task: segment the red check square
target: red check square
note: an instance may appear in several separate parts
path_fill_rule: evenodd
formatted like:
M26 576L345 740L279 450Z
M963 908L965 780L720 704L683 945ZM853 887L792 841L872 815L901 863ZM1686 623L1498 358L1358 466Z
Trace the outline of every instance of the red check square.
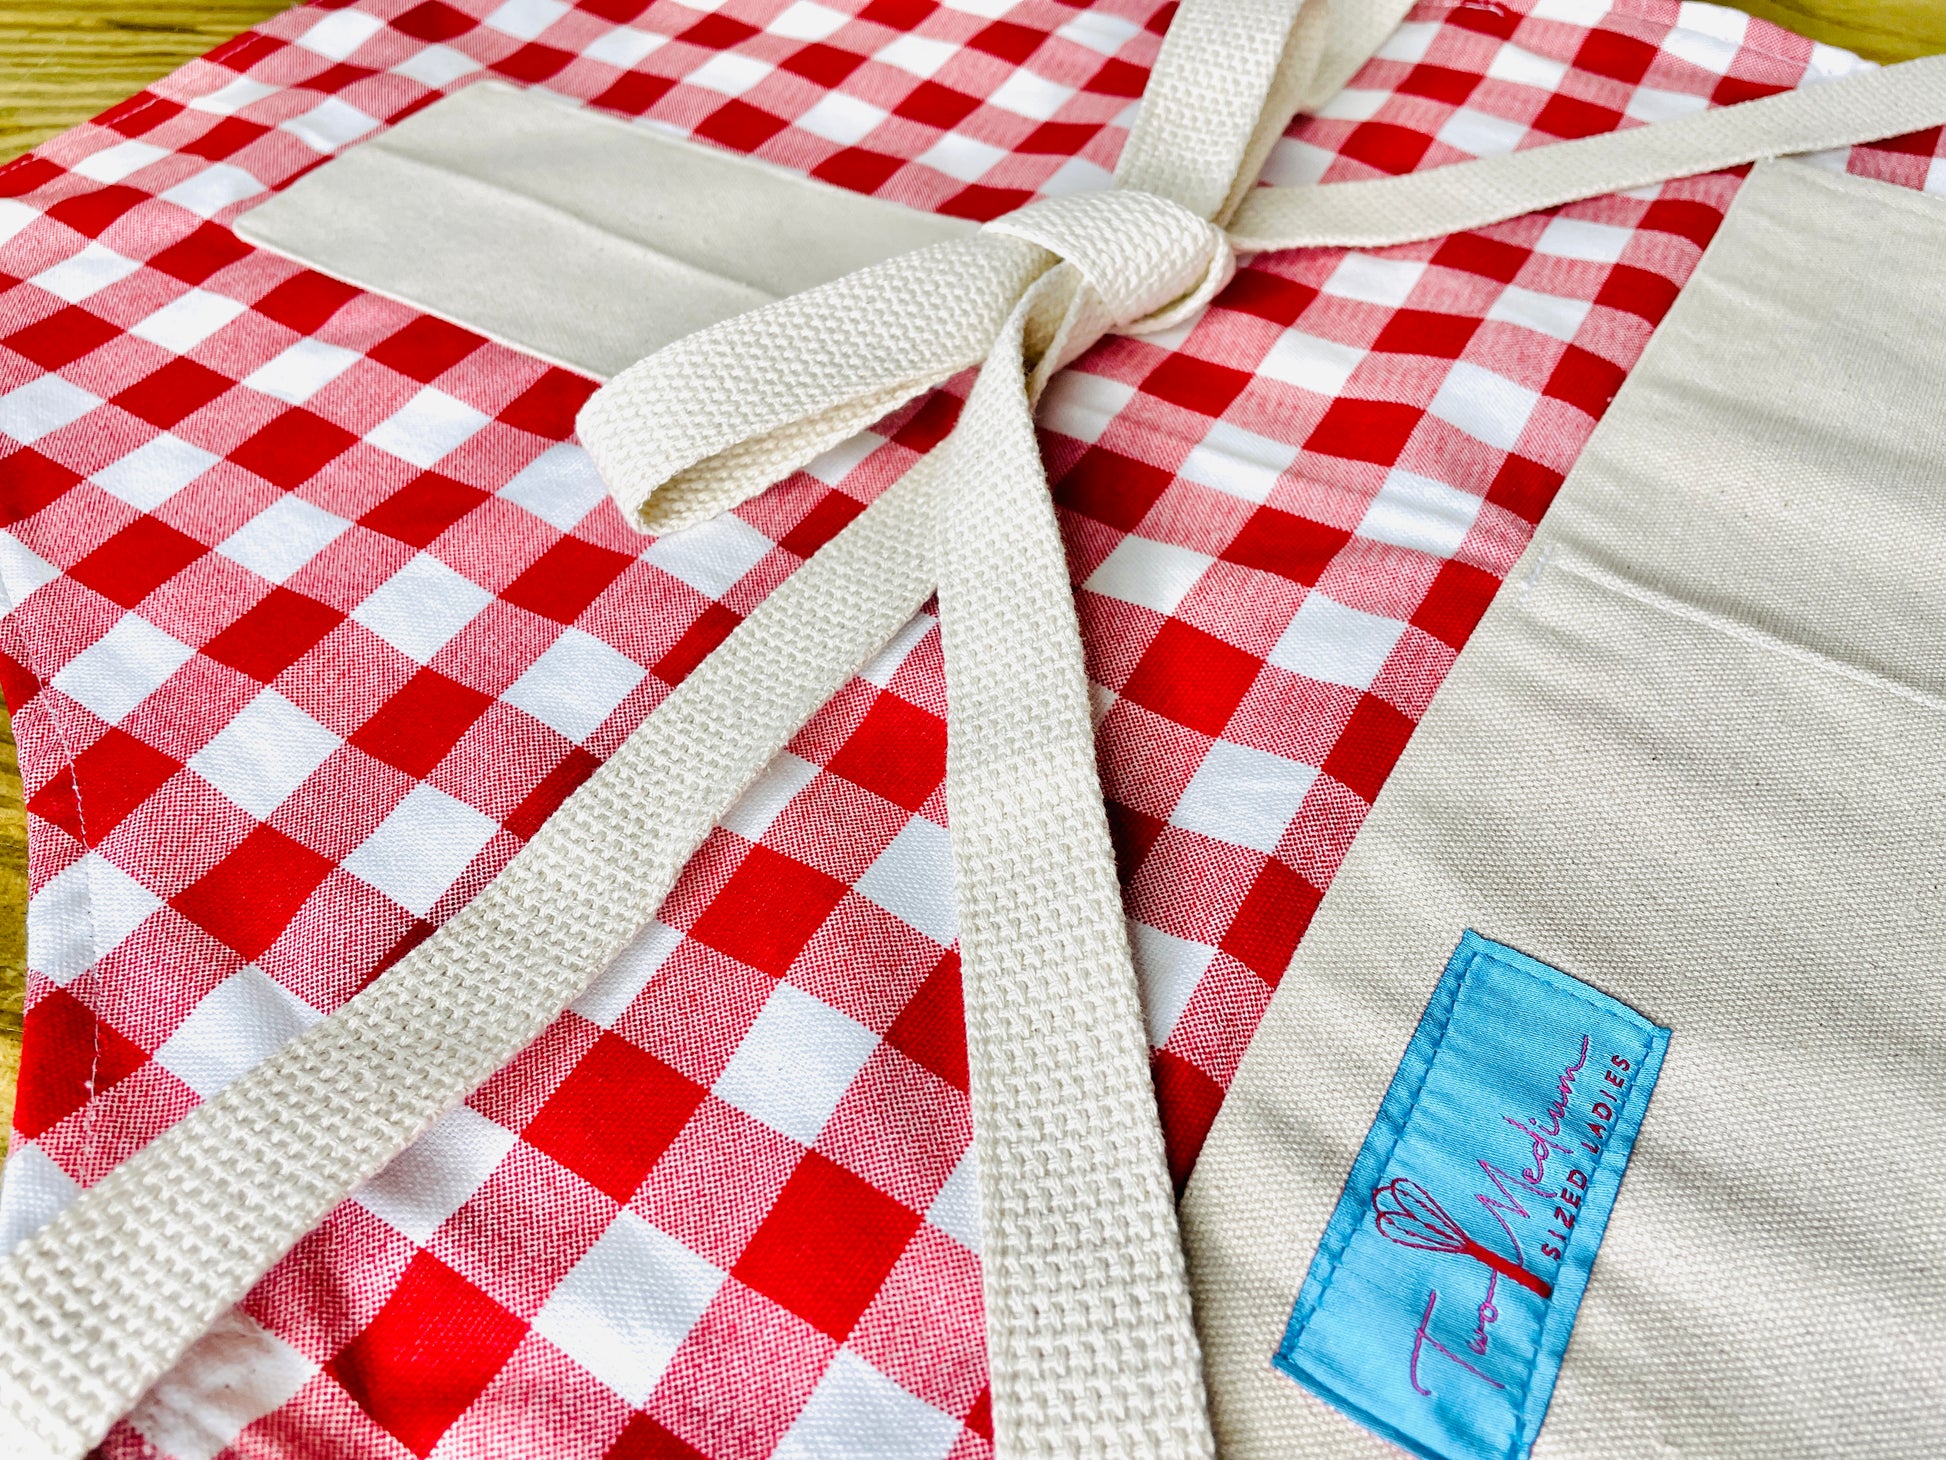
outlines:
M737 1278L841 1342L848 1335L921 1222L920 1216L814 1150L798 1165L770 1213L732 1271Z
M413 1260L377 1317L330 1361L326 1370L365 1411L413 1454L425 1458L441 1437L493 1379L526 1332L527 1325L429 1253L420 1252Z
M626 1203L702 1101L707 1091L652 1055L612 1033L603 1033L522 1133L525 1140L618 1201Z
M689 931L692 938L773 976L782 977L808 941L838 905L848 888L834 877L760 845L751 850Z

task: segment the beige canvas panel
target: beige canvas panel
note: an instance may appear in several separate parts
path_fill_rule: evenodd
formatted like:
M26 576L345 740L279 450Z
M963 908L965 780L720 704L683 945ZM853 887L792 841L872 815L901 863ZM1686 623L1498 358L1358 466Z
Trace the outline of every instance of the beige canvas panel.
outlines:
M1946 1059L1946 509L1946 206L1917 194L1784 161L1756 169L1706 258L1598 430L1530 549L1461 656L1363 827L1273 1000L1201 1157L1183 1212L1219 1444L1226 1456L1379 1457L1398 1453L1269 1367L1320 1235L1435 980L1468 926L1562 968L1674 1029L1669 1052L1590 1283L1536 1457L1887 1457L1946 1455L1946 1114L1939 1082Z
M459 91L340 155L237 220L240 236L319 270L570 367L603 377L702 327L910 250L965 235L974 225L832 187L750 158L665 135L537 91L488 82Z

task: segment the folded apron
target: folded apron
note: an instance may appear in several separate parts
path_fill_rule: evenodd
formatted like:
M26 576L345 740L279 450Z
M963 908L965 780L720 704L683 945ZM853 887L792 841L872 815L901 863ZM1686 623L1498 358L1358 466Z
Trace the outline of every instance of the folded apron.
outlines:
M1375 1445L1314 1395L1425 1455L1632 1450L1907 1453L1936 1441L1922 1282L1879 1288L1939 1206L1920 1178L1889 1234L1827 1254L1852 1209L1820 1185L1780 1199L1756 1150L1825 1153L1928 1055L1880 1028L1887 994L1925 1028L1919 810L1878 804L1895 769L1857 747L1926 749L1925 571L1889 575L1875 556L1933 540L1903 422L1926 398L1884 333L1901 270L1868 266L1828 382L1756 329L1833 313L1844 291L1763 251L1799 213L1823 211L1833 260L1864 239L1918 270L1932 206L1781 163L1756 173L1674 364L1663 397L1716 403L1683 426L1622 410L1493 611L1403 771L1337 864L1435 685L1711 230L1732 184L1716 178L1488 228L1541 207L1946 121L1931 62L1706 112L1853 65L1702 6L1667 20L1436 5L1392 34L1398 7L1183 6L1134 120L1106 110L1154 39L1120 15L774 11L693 23L518 1L476 18L446 5L284 17L291 41L121 115L126 140L15 177L27 323L5 338L27 380L0 400L17 500L8 582L38 827L33 1082L5 1200L18 1250L0 1276L0 1427L28 1454L122 1449L526 1453L1196 1453ZM284 184L379 121L271 78L350 95L393 118L486 66L724 142L863 190L990 222L973 234L893 211L860 260L844 244L859 206L806 192L799 250L737 246L799 184L766 171L680 218L575 200L573 179L466 172L455 101L305 179L238 228L372 292L251 254L216 223L263 185L236 163L188 163L142 135L256 161ZM1514 1255L1477 1241L1400 1162L1451 1128L1421 1114L1469 1036L1512 1049L1581 1001L1613 1032L1587 1198L1562 1192L1548 1274L1494 1202ZM445 196L483 195L531 273L557 236L594 239L595 277L536 308L387 247L324 258L339 203L408 195L425 167ZM1401 1410L1376 1301L1341 1311L1348 1286L1424 1276L1364 1256L1380 1236L1489 1271L1465 1399ZM1574 804L1559 846L1517 856L1500 798L1471 818L1410 788L1472 773L1481 739L1540 754L1519 788ZM1094 120L1012 138L1027 159L1100 137L1099 163L1003 169L939 81L957 52L1004 113ZM580 425L621 517L566 432L585 388L478 336L596 369L754 299L779 301L669 345L596 395ZM1816 402L1788 471L1705 472L1714 519L1682 489L1697 457ZM1808 1053L1785 1031L1833 986L1836 944L1886 983ZM1470 928L1522 992L1497 1025L1441 965ZM1392 181L1312 187L1331 157L1381 173L1512 146L1524 127L1586 140ZM1184 1209L1195 1323L1172 1202L1273 985L1279 992ZM1681 736L1750 722L1781 660L1801 701L1773 740ZM906 171L855 144L892 113L942 134ZM1658 819L1748 822L1746 861L1705 859ZM1756 1211L1796 1199L1821 1244L1788 1268ZM1757 866L1816 905L1751 942ZM1724 1085L1797 1069L1774 1111L1718 1110ZM690 315L600 307L648 269ZM1099 736L1134 921L1126 930L1093 754ZM1877 922L1837 890L1867 870L1896 910ZM1027 407L1043 392L1057 504L1051 512ZM1829 511L1856 528L1850 561L1805 534ZM844 83L840 31L875 63L808 107L803 85ZM1914 140L1849 165L1913 174ZM1500 644L1553 611L1582 634ZM970 365L978 379L855 435ZM1920 1336L1904 1369L1882 1365L1900 1315ZM1808 1345L1815 1382L1751 1347ZM684 88L643 64L673 33ZM1442 1347L1427 1305L1407 1370ZM1758 1260L1791 1294L1725 1277ZM1850 737L1845 781L1811 753ZM1639 832L1603 846L1590 807ZM111 231L146 196L154 232ZM1671 1240L1712 1259L1673 1273ZM1572 872L1614 864L1598 898Z

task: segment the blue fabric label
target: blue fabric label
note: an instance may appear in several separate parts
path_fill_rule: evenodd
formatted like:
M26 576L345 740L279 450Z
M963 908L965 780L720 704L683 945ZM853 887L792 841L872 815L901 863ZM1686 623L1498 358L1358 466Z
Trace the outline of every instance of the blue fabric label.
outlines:
M1468 930L1446 966L1354 1166L1298 1297L1274 1366L1381 1436L1428 1460L1525 1460L1544 1418L1580 1301L1667 1046L1670 1032L1551 966Z

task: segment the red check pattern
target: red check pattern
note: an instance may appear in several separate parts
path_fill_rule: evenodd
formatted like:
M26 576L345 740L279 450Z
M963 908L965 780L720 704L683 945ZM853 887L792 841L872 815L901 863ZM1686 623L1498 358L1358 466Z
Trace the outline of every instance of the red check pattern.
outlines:
M911 205L978 218L1107 179L1170 11L1153 0L721 0L367 0L290 11L0 172L0 661L29 789L33 891L26 1065L0 1221L14 1242L224 1084L346 999L463 904L740 618L946 430L953 397L923 401L717 524L650 544L623 525L569 434L589 382L241 244L227 220L344 146L484 75L533 85ZM643 937L541 1039L323 1224L109 1438L112 1455L982 1456L990 1451L967 1080L943 806L944 688L937 633L924 617L828 705L712 836ZM1100 741L1173 1163L1186 1176L1257 1019L1347 845L1441 678L1720 220L1737 180L1717 175L1384 253L1304 252L1258 258L1192 330L1101 345L1054 385L1042 418L1100 710ZM1731 12L1668 0L1430 0L1342 95L1278 144L1266 176L1291 183L1409 170L1679 115L1840 73L1860 63ZM1945 192L1937 131L1825 161Z

